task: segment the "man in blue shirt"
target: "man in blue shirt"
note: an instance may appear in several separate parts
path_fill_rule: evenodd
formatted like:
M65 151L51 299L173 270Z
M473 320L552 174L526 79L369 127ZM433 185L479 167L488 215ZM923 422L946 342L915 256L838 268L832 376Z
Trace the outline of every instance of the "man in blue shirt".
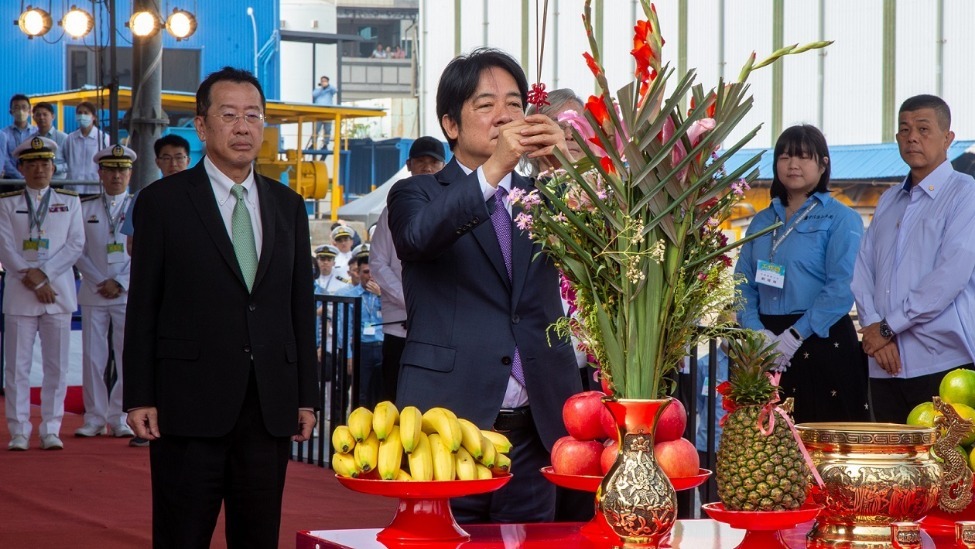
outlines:
M16 94L11 97L9 104L9 111L13 118L13 124L0 130L4 135L6 142L6 157L3 169L3 177L7 179L24 179L17 166L14 151L24 140L32 134L33 130L29 122L31 107L29 98L22 94Z
M949 106L937 96L921 95L908 98L900 108L896 138L902 158L911 170L903 183L887 190L880 199L859 250L852 285L862 327L864 351L868 354L872 407L877 421L903 423L912 407L937 395L944 372L960 367L971 367L975 352L975 238L975 179L954 170L946 155L953 140Z
M335 104L335 97L338 91L336 87L330 86L330 79L326 76L321 76L319 85L313 91L313 104L320 105L330 106ZM330 140L332 123L321 121L316 123L316 127L312 145L317 142L318 134L323 133L323 148L326 148Z
M342 291L339 295L362 298L360 353L360 369L358 387L359 405L371 408L378 403L381 392L381 370L383 333L382 329L381 290L379 286L372 278L368 252L357 255L354 260L358 266L359 284ZM351 319L347 322L343 322L340 316L340 326L346 326L351 331Z

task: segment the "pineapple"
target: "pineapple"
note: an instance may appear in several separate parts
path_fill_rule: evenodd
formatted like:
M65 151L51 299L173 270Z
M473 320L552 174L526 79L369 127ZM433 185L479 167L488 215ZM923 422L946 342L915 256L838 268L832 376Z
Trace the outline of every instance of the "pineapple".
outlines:
M730 401L734 403L734 409L726 419L717 455L716 478L719 497L727 510L744 511L771 511L796 509L805 502L808 479L808 469L803 459L800 448L791 431L780 415L776 414L773 432L766 437L758 428L759 416L764 406L777 396L779 388L772 384L767 374L774 365L774 346L766 346L764 337L758 332L746 331L743 339L729 341L729 380L722 391L726 404ZM791 398L783 408L789 407ZM767 417L763 424L768 425Z

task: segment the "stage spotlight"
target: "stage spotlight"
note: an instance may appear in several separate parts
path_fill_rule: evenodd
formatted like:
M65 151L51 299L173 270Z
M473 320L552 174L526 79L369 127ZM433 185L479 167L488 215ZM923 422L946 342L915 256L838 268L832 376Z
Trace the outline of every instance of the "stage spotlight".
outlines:
M167 33L168 32L179 41L189 38L195 32L197 25L196 17L191 13L187 11L175 8L167 19L166 24Z
M133 14L127 24L133 35L144 38L153 36L159 31L162 26L162 22L158 16L153 12L145 11L140 11Z
M73 5L70 9L64 16L60 23L67 34L76 39L84 37L93 30L94 21L90 13Z
M17 23L21 31L27 35L31 39L36 36L42 36L48 32L52 26L52 19L50 14L42 9L29 6L20 16Z

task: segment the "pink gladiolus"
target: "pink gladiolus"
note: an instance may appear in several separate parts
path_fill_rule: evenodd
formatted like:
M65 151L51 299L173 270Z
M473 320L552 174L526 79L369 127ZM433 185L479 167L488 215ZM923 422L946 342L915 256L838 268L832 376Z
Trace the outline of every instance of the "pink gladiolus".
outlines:
M687 137L693 147L697 145L705 133L714 129L716 125L715 119L709 118L705 118L696 121L692 124L687 133ZM687 153L682 140L679 139L674 145L672 152L672 164L675 166L680 163ZM673 136L675 129L673 119L668 117L661 132L660 137L661 142L665 142ZM681 181L685 181L688 169L686 167L679 172L678 177Z

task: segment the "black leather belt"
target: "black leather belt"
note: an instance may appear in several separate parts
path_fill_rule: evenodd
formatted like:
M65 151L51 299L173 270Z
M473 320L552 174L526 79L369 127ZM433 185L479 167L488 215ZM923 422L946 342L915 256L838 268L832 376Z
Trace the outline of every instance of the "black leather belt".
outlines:
M530 427L532 424L532 418L530 408L526 406L514 409L504 409L499 412L494 424L494 430L501 432L505 432Z

